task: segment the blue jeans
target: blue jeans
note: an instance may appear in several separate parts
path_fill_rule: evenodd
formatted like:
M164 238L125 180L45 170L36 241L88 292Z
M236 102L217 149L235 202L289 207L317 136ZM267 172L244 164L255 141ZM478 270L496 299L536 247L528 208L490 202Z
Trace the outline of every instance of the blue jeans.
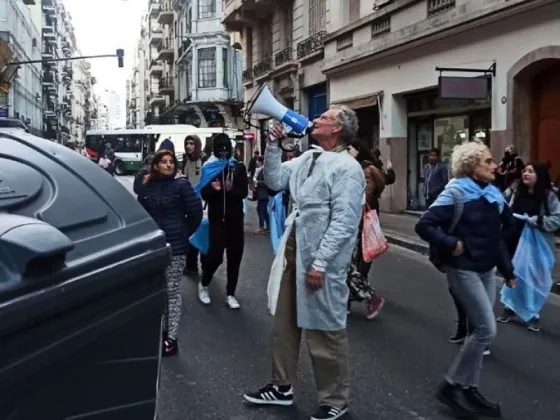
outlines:
M472 326L474 331L467 339L446 375L446 379L450 382L465 387L478 387L482 368L485 349L489 347L496 335L497 327L493 309L496 296L496 285L494 277L494 270L481 273L458 269L448 268L447 275L449 286L454 296L461 304Z

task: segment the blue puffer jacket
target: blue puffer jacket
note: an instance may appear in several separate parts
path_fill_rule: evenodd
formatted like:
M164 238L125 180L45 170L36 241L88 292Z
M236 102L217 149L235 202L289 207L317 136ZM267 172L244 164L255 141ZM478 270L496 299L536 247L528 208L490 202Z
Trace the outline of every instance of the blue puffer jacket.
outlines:
M172 255L186 255L188 247L188 239L201 223L203 212L201 200L195 194L188 180L183 177L179 178L170 177L152 180L142 187L138 200L156 222L161 230L165 233L167 241L171 244Z

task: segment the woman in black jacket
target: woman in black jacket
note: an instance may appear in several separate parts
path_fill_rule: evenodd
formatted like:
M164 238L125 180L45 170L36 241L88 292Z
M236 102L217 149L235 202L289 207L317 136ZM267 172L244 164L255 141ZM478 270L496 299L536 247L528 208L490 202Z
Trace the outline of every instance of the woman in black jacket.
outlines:
M167 241L171 246L172 260L166 271L167 289L167 304L164 321L163 356L175 355L178 351L177 334L181 313L182 299L180 291L183 271L185 267L188 247L188 239L201 223L203 213L201 200L195 194L188 180L184 177L177 177L177 164L175 153L170 150L160 150L155 155L148 174L144 178L142 187L139 191L138 200L156 222L161 230L165 233Z
M452 171L455 178L449 183L430 208L423 214L416 227L418 235L439 251L442 262L446 267L448 283L454 297L458 299L474 329L473 333L465 340L463 347L445 376L445 380L440 387L437 396L440 401L450 407L459 418L474 418L477 414L499 418L501 414L500 406L487 401L478 391L484 352L496 336L496 322L493 310L496 294L495 271L496 266L507 280L507 286L515 286L513 267L504 242L504 236L513 229L514 221L512 213L498 188L492 185L497 167L488 148L482 143L470 142L455 148L452 157ZM454 230L449 232L456 208L463 208Z

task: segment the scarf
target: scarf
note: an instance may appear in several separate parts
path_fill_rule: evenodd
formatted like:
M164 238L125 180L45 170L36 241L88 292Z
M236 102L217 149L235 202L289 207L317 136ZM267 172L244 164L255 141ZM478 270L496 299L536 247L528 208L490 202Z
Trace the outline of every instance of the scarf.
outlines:
M450 180L443 191L432 205L433 207L438 206L454 205L455 201L453 197L452 190L458 191L461 196L464 203L477 200L482 197L490 203L497 203L501 214L505 204L505 200L502 194L498 188L490 184L483 188L470 177L461 177Z

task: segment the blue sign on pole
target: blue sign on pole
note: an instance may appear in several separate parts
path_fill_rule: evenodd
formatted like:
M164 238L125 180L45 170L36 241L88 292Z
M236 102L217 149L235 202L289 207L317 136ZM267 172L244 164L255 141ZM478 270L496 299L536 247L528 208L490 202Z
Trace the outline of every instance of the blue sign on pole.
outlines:
M0 118L7 118L8 116L8 108L1 106L0 107Z

